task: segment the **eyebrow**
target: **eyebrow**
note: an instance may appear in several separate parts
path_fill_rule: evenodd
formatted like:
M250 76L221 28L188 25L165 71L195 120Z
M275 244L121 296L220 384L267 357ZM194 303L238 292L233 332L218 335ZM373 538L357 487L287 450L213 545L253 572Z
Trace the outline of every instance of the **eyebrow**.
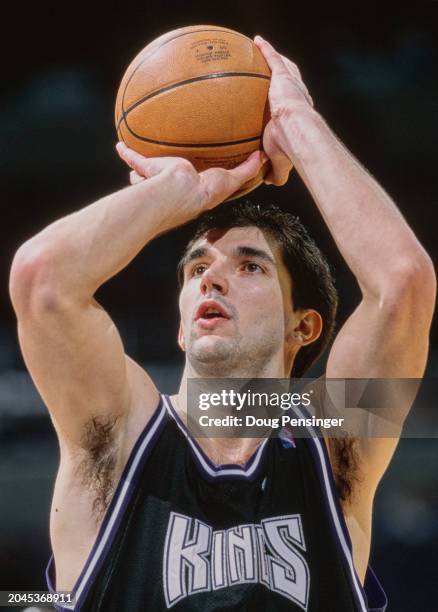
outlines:
M235 250L235 254L239 257L255 257L263 260L275 265L275 260L265 251L261 249L256 248L247 246L238 246ZM207 248L203 247L200 247L193 250L186 255L182 263L184 267L194 260L208 256L209 253Z
M201 258L206 257L208 253L207 249L203 247L200 247L193 250L186 254L187 255L183 258L182 265L183 267L187 266L191 261Z
M275 261L266 251L252 247L244 246L240 246L236 249L238 257L255 257L263 260L275 265Z

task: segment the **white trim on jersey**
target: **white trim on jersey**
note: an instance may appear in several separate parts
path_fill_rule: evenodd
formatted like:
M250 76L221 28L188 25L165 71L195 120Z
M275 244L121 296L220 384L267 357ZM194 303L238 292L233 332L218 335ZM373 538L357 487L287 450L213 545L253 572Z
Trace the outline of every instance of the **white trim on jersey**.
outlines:
M259 466L266 445L270 437L265 438L248 462L249 467L236 465L231 467L221 466L213 467L212 462L208 462L204 454L196 442L191 436L187 428L181 420L174 407L171 398L163 394L163 399L170 416L172 417L188 441L200 466L210 478L214 478L228 476L236 476L248 479L252 476Z

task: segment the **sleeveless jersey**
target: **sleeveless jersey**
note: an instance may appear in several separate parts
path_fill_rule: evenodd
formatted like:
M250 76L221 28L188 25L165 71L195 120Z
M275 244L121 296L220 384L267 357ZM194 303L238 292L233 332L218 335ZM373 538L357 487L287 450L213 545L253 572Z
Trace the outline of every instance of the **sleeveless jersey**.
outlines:
M157 409L135 444L88 558L74 588L76 604L59 606L57 610L72 610L86 612L157 612L169 610L176 612L346 612L385 611L387 598L369 567L364 590L354 568L350 541L337 494L325 444L314 430L311 438L293 439L286 431L281 437L265 439L245 466L213 464L188 432L168 396L161 396ZM54 591L55 570L52 556L46 572L49 590Z

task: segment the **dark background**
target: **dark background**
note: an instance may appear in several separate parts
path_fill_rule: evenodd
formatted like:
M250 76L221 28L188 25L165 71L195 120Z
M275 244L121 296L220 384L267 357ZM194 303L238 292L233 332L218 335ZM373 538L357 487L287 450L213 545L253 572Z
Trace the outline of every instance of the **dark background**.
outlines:
M258 32L298 64L317 108L345 144L389 192L435 261L438 254L435 220L437 190L436 151L438 144L438 2L418 2L406 9L369 3L365 6L319 8L290 2L162 2L109 3L100 7L77 4L10 8L12 16L3 20L2 82L0 125L1 236L0 281L0 589L44 589L43 572L49 552L48 513L57 459L57 444L45 410L24 369L16 339L15 320L7 292L8 271L17 246L51 222L126 184L128 173L114 152L113 106L118 85L126 66L142 47L165 31L192 24L215 24L235 29L252 37ZM389 611L438 610L438 524L437 449L435 440L402 440L376 500L372 562L390 597ZM175 390L183 362L175 344L178 321L175 266L187 229L156 240L142 252L130 266L99 291L98 298L118 324L128 353L148 368L163 391ZM256 202L273 202L298 214L326 253L335 269L341 300L339 323L351 312L359 296L353 277L346 268L299 177L293 174L284 188L261 187L250 196ZM427 375L438 375L437 327L433 331Z

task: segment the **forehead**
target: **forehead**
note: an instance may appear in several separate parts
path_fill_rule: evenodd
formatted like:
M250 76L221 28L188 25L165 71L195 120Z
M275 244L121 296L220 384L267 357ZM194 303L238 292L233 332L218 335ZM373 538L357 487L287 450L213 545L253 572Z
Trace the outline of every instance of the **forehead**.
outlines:
M191 247L189 251L190 252L200 248L205 248L214 254L215 251L225 254L233 252L237 246L243 246L254 247L266 251L277 263L281 263L281 254L279 245L276 242L269 234L265 234L262 230L254 226L246 227L235 227L227 229L221 229L211 230L197 240Z

